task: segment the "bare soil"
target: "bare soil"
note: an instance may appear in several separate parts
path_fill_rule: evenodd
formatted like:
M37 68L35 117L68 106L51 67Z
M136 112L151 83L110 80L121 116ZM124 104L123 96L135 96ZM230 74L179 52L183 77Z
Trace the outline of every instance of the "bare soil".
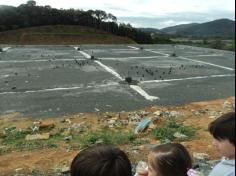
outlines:
M13 151L0 155L0 176L4 176L13 175L17 173L30 173L34 170L38 170L42 171L46 173L51 172L57 168L60 168L64 166L69 166L71 162L74 157L79 151L67 150L63 144L60 147L51 149L44 149L28 151ZM212 144L212 137L208 134L207 128L210 122L215 119L210 118L208 114L202 114L198 116L193 114L193 111L198 111L202 109L208 109L214 111L219 111L224 113L231 110L224 109L223 106L226 101L231 102L233 105L235 102L235 97L230 97L230 98L211 101L207 102L203 102L193 103L187 105L175 107L149 107L143 110L150 112L154 112L161 109L162 111L168 110L180 112L184 114L183 121L185 124L192 125L199 128L196 138L190 141L184 142L183 143L189 150L191 153L195 152L202 153L206 153L210 155L212 159L218 159L219 157L217 151L213 148ZM19 114L11 114L0 117L0 131L6 127L10 126L14 126L18 128L26 128L30 126L36 120L31 118L19 118ZM127 152L133 162L141 160L146 160L147 154L149 150L145 145L139 147L139 151L134 153L133 146L126 145L120 147ZM93 113L89 114L84 114L82 119L80 114L69 117L75 122L80 122L85 121L90 124L92 124L90 128L98 128L99 118L104 114L98 113ZM55 120L55 117L44 119L37 119L44 123L53 123L57 126L63 125L58 121L60 120ZM150 143L155 144L156 140L154 139L149 139ZM119 114L112 113L113 116L119 116ZM1 148L1 142L0 145Z

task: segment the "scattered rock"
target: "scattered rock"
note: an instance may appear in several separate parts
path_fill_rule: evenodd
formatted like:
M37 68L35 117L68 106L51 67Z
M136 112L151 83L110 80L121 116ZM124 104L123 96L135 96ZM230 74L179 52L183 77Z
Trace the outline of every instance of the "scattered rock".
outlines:
M199 111L191 110L192 113L196 116L200 116L202 114L198 112Z
M70 124L72 123L70 119L67 119L64 121Z
M209 111L208 114L210 116L219 116L223 114L223 112L219 111Z
M60 176L64 175L62 176L70 175L70 167L63 165L61 166L59 166L54 169L58 176L59 174L59 176L62 175Z
M25 138L26 141L37 140L48 140L50 136L50 134L48 133L45 133L41 134L29 135L28 134Z
M143 117L150 115L149 114L151 113L144 111L142 111L138 114Z
M209 116L209 119L216 119L218 117L216 116Z
M94 112L99 112L101 111L97 108L93 109L96 111Z
M94 143L97 145L104 144L104 141L101 139L98 140Z
M75 123L71 126L71 130L73 130L75 132L80 133L86 131L87 127L85 124L85 122L81 122L83 123Z
M134 124L138 124L140 121L141 123L142 117L136 113L129 115L129 117L128 118L130 122Z
M64 141L71 141L72 140L72 136L66 136L65 138L64 136Z
M179 139L183 140L188 138L189 137L179 132L176 132L173 136L178 139Z
M115 125L116 123L116 119L110 119L108 122L109 125Z
M156 124L155 126L153 123L151 123L148 128L148 130L152 130L152 129L156 128Z
M40 124L39 127L40 130L44 130L51 129L55 128L55 124L50 122L48 123L44 122Z
M23 168L19 168L15 169L15 172L19 172L23 170Z
M167 112L169 111L165 112L164 111L163 116L166 118L172 118L177 117L181 115L182 114L176 111Z
M72 130L68 129L61 133L61 136L65 136L63 137L70 136L71 135L71 131Z
M60 121L61 123L65 123L66 121L66 119L61 119Z
M129 121L127 120L120 120L122 126L123 125L124 126L129 124Z
M209 160L210 158L210 156L208 154L204 153L193 153L193 157L195 160L205 162Z
M153 113L153 115L160 116L162 115L162 112L161 111L157 111Z
M199 110L191 110L194 115L199 116L211 113L214 113L212 112L208 109L201 109Z
M37 126L35 125L39 126L42 122L40 121L36 121L38 122L33 122L33 125Z
M109 119L113 117L112 115L108 114L107 113L104 117L105 119Z
M234 107L232 103L228 101L225 101L223 105L223 109L227 109L231 110L235 108Z

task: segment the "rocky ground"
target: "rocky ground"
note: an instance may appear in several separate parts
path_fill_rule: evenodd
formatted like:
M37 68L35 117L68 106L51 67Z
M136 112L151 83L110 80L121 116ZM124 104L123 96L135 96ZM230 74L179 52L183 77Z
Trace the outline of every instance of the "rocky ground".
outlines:
M184 106L148 107L144 109L133 112L107 113L99 113L77 114L69 116L59 117L53 117L44 119L20 118L20 114L10 114L0 117L0 176L51 175L63 175L68 169L72 159L80 150L94 144L107 143L118 146L127 152L134 166L141 160L145 161L150 148L161 143L173 141L180 142L188 148L200 170L206 173L215 160L219 159L218 153L211 144L212 139L207 130L208 124L222 114L228 112L235 110L235 96L230 98L206 102L192 103ZM176 128L172 129L168 123L174 123ZM160 131L166 130L165 136L161 135Z

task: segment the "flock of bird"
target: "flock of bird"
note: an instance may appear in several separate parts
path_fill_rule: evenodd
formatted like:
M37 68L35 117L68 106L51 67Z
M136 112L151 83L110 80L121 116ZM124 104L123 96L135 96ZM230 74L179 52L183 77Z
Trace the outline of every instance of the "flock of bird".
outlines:
M140 79L140 81L144 80L145 78L148 79L159 80L157 79L163 80L167 78L171 75L178 74L179 71L183 71L189 69L187 68L194 69L198 69L206 67L203 65L199 65L197 64L193 65L185 64L187 65L181 64L182 65L175 64L171 64L167 67L163 68L153 68L142 66L130 66L129 68L125 67L128 69L128 76L138 78ZM93 58L89 59L80 60L76 57L73 57L72 62L74 59L74 63L70 63L66 66L75 66L75 64L81 68L88 65L92 65L95 57L93 55ZM41 58L49 57L53 59L47 60L51 62L54 60L59 59L62 57L60 56L51 56L47 54L40 54ZM65 63L64 62L61 66L55 65L57 66L54 65L53 69L57 69L62 67L66 67ZM23 54L22 57L28 58L31 56L28 54ZM119 68L120 66L121 68L120 63L116 63L115 65ZM18 72L13 72L14 76L18 76ZM28 77L32 76L30 75L32 74L28 73ZM10 83L8 82L10 81L5 81L6 84ZM16 90L16 87L11 88Z
M180 65L180 66L176 64L176 65L171 64L166 68L145 68L145 66L130 66L128 72L128 76L139 77L141 81L142 80L146 77L151 77L155 80L159 79L163 80L167 77L171 75L178 74L178 72L186 70L189 68L192 69L198 69L206 67L203 65L183 65L185 64Z

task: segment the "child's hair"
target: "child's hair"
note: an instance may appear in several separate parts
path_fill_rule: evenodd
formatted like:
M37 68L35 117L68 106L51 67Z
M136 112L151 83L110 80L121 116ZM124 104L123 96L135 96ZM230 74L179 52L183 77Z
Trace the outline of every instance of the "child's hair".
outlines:
M71 176L132 176L132 167L130 161L125 153L119 149L112 146L107 146L101 145L103 146L99 146L91 147L80 152L74 159L71 165Z
M220 117L214 121L209 125L209 131L213 136L216 139L221 141L222 140L229 140L235 147L235 112L231 112L226 114L225 114Z
M158 146L153 149L151 153L154 157L154 158L151 164L152 168L156 171L159 176L187 176L188 171L192 168L192 160L190 155L187 150L183 145L170 143L171 144L166 144Z

